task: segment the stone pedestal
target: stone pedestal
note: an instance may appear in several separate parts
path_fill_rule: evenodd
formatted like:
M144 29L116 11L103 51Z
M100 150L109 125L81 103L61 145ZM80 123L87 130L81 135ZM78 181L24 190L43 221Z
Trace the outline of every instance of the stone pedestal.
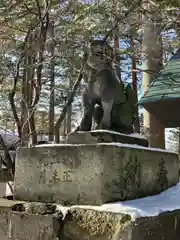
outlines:
M104 203L137 198L157 194L166 189L176 184L179 179L179 170L178 155L161 150L151 149L144 147L115 143L103 143L99 144L69 145L70 144L45 145L29 148L24 148L18 149L16 159L15 188L15 199L31 201L52 202L60 203L66 205L81 204L100 205Z
M130 144L134 144L142 146L148 147L148 141L142 136L138 134L124 134L112 131L104 130L93 130L95 131L83 132L75 132L68 135L66 139L65 143L70 144L93 144L105 142L107 143L110 142L117 142Z

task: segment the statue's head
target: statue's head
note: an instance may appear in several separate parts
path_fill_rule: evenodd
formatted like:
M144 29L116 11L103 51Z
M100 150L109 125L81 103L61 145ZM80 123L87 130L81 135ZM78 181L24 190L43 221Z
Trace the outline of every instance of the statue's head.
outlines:
M113 54L113 50L111 46L105 41L101 40L91 40L89 43L87 53L87 59L91 66L93 66L98 69L104 68L102 67L104 66L111 65Z

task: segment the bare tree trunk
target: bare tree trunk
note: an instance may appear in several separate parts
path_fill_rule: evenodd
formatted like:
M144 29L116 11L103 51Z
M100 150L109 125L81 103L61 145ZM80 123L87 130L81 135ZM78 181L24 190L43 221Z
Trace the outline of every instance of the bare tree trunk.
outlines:
M54 106L54 102L55 94L54 96L55 80L55 76L54 69L55 65L54 60L54 44L53 40L54 34L54 23L51 23L51 40L50 51L51 55L50 68L50 93L49 110L49 141L53 141L54 139L54 127L55 117Z
M33 108L34 107L31 107L33 99L34 85L34 76L35 70L34 66L35 62L35 58L33 56L34 53L30 53L32 54L29 56L28 75L28 79L29 97L28 110L29 118L29 122L30 134L32 138L32 144L37 144L37 136L36 127L35 116L35 112Z
M72 111L72 104L71 104L68 106L67 113L66 128L66 132L68 135L71 131L71 125ZM70 96L71 92L72 84L72 77L70 77L69 80L69 90L70 88L68 96Z
M121 59L119 52L119 38L117 34L115 34L114 39L114 58L116 65L116 73L118 77L120 80L121 82L121 74L120 61L120 57Z
M67 124L66 119L65 117L63 122L64 124L63 135L66 136Z
M21 130L22 134L21 143L22 146L27 146L28 144L29 139L29 135L28 114L29 96L29 91L28 86L29 88L27 72L28 58L26 54L25 53L24 60L24 65L23 76L22 91L21 108Z
M180 127L178 127L178 153L180 156Z
M162 66L162 44L161 33L162 29L161 20L162 22L160 9L158 9L150 3L147 3L145 7L148 11L145 14L144 21L144 25L143 48L143 52L145 56L144 65L144 70L149 70L143 72L142 84L143 94L145 93L153 79L156 75L161 70ZM156 118L156 117L151 114L144 109L143 108L144 128L144 133L147 137L149 141L150 147L165 148L165 140L164 127Z
M23 53L21 55L16 67L16 73L13 80L13 85L8 97L11 108L13 114L14 120L16 124L18 132L18 135L20 139L22 138L21 125L21 121L18 115L16 107L14 98L15 98L16 93L17 89L17 84L19 80L19 76L20 66L23 60L24 56L25 48L27 40L29 36L29 30L28 33L26 37L24 42L24 46Z
M39 101L41 90L42 84L41 79L42 81L42 75L44 56L43 58L44 53L47 34L49 23L49 17L48 10L44 18L46 19L43 21L41 21L40 29L38 32L39 48L37 54L38 65L37 68L37 77L35 82L35 79L33 83L34 87L33 92L34 92L34 96L31 102L30 108L31 120L32 134L33 132L32 144L36 144L37 142L37 138L36 127L35 122L34 115L36 111L37 105Z
M136 59L134 51L134 41L132 35L130 38L130 42L133 55L132 58L132 82L133 90L135 91L136 105L136 115L137 117L134 123L135 132L140 133L140 124L139 119L138 102L138 96L137 79L137 72L135 71L136 69Z
M69 134L71 131L71 126L72 110L72 102L68 107L66 117L66 134ZM72 68L69 75L68 84L69 89L68 93L68 97L70 96L72 88L73 82L73 66ZM73 64L74 58L74 54L72 54L72 66Z
M47 131L45 131L46 127L46 114L47 113L43 112L41 114L41 121L42 131L43 133Z
M116 74L120 80L121 82L121 72L120 63L121 57L119 51L119 30L118 26L113 30L115 30L114 37L114 51L113 55L114 53L114 58L116 69ZM113 0L113 7L112 11L113 11L115 15L115 19L117 19L120 12L121 7L120 6L121 3L119 1L115 0Z
M71 104L73 102L76 91L78 88L81 81L83 75L83 71L85 62L85 59L80 70L78 78L74 84L72 90L72 91L69 97L67 102L64 107L59 118L57 120L55 126L55 142L58 143L60 142L59 130L62 123L66 115L66 113L68 109L68 108Z

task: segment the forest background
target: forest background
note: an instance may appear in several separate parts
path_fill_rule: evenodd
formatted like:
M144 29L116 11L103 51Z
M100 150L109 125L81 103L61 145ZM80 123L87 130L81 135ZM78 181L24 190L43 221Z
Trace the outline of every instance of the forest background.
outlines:
M163 50L159 60L163 67L180 46L179 38L180 34L180 2L176 0L147 1L123 0L116 0L108 1L104 0L92 1L68 0L70 1L56 0L2 0L0 8L0 121L1 133L5 133L12 138L12 132L16 139L20 138L22 143L26 144L29 139L34 143L39 139L46 139L53 142L55 135L58 130L62 136L72 131L80 122L83 112L81 97L85 84L83 79L77 90L72 104L68 108L63 123L57 126L62 110L67 103L68 98L72 92L73 86L77 79L81 66L84 50L90 38L101 38L110 30L117 19L121 19L118 25L112 32L108 41L114 49L116 70L119 78L126 83L132 83L139 99L142 94L143 86L147 73L143 66L147 62L149 55L144 55L147 50L147 46L151 46L151 40L148 36L153 35ZM178 128L166 131L166 140L167 148L180 152L180 132ZM143 117L143 110L138 108L139 116L135 130L143 134L146 123ZM159 51L154 44L152 52Z

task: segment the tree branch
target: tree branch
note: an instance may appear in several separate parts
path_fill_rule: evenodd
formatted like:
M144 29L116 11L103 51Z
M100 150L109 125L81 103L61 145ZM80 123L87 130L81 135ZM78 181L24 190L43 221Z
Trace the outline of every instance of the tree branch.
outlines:
M75 94L78 87L80 83L83 76L83 72L84 66L86 61L84 61L80 70L79 75L72 89L72 91L69 97L67 102L62 111L60 116L55 125L55 142L58 143L60 142L59 130L62 122L63 122L65 116L69 106L70 106L74 99Z
M141 5L142 1L143 0L139 0L137 1L133 4L132 5L128 11L124 14L125 15L118 18L116 18L116 20L114 24L111 29L107 32L104 38L104 41L106 41L112 33L118 26L119 22L123 21L123 20L129 16L129 14L130 14L135 10L137 6Z

